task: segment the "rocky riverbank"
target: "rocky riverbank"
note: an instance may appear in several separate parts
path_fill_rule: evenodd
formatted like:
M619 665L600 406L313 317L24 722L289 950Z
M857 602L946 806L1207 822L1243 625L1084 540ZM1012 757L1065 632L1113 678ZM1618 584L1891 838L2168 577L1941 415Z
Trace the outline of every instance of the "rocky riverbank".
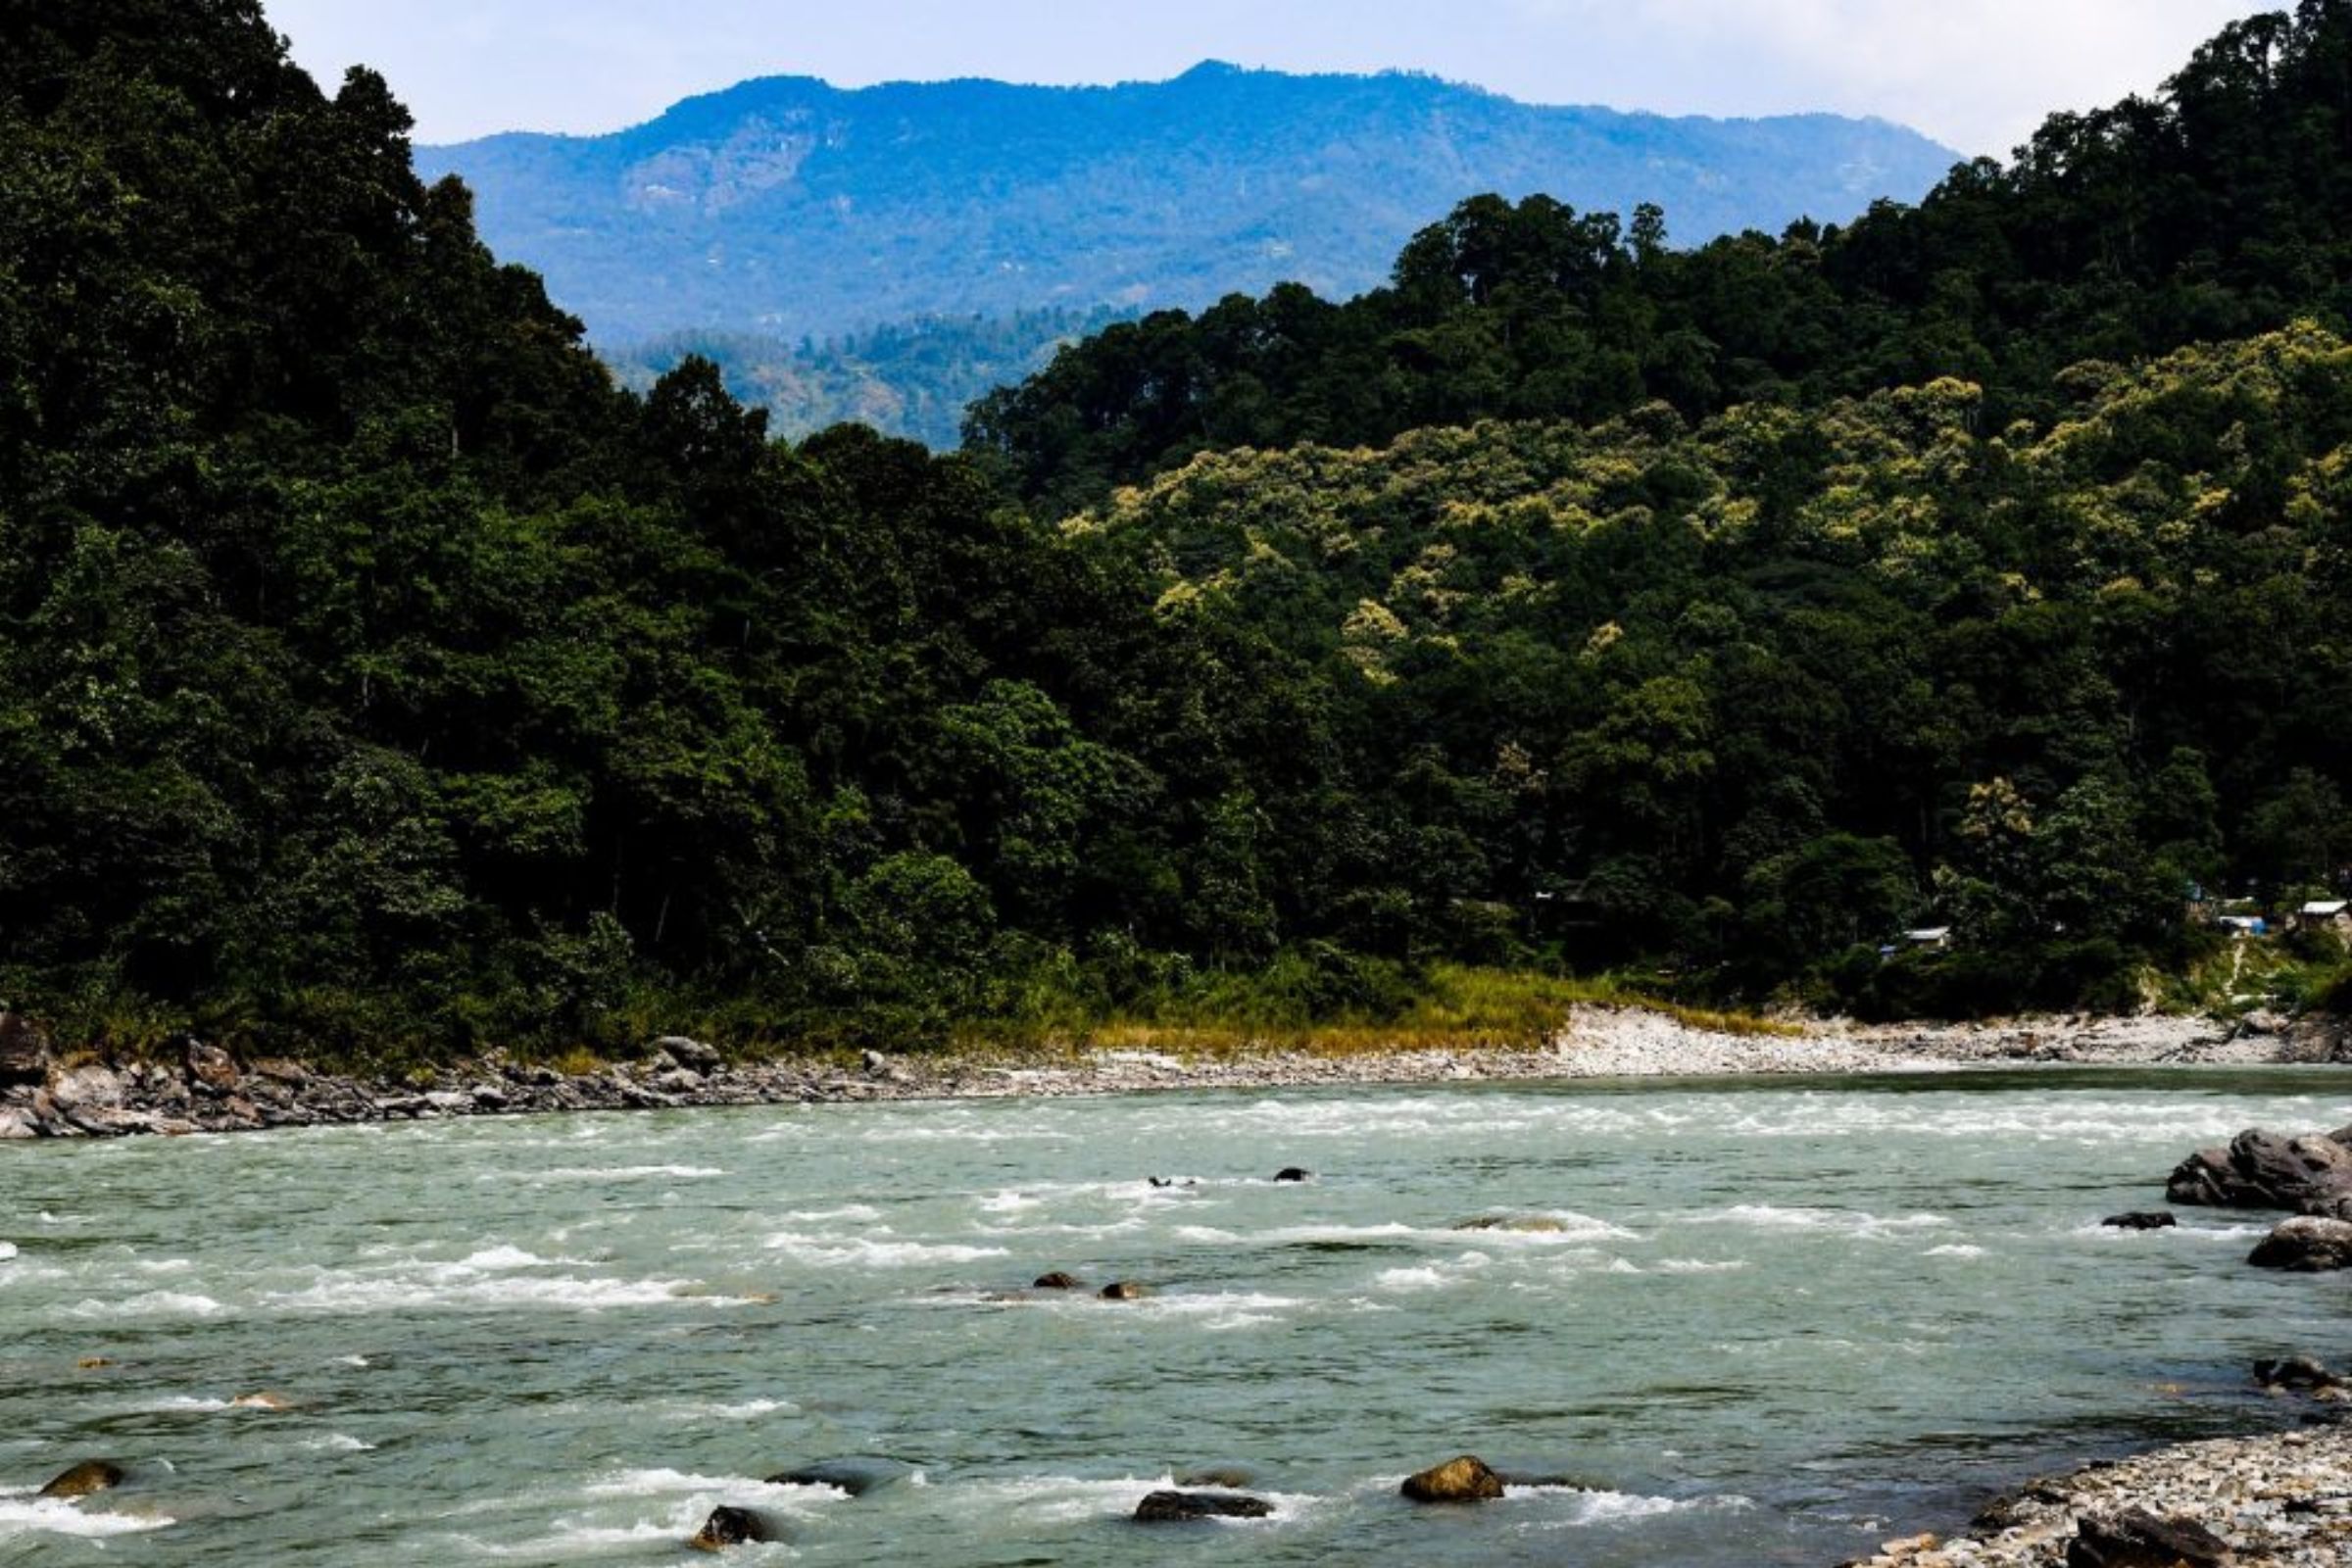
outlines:
M2048 1018L1990 1024L1865 1027L1834 1022L1751 1034L1703 1029L1648 1009L1579 1007L1542 1049L1324 1054L1292 1052L1182 1054L1144 1051L1068 1052L1024 1055L922 1054L739 1061L707 1045L679 1036L653 1042L637 1059L575 1074L498 1055L393 1082L331 1072L287 1059L241 1060L214 1044L185 1038L154 1058L122 1062L62 1053L30 1019L0 1012L0 1141L153 1134L170 1135L460 1116L881 1100L1099 1095L1163 1091L1558 1079L1904 1073L1990 1066L2308 1062L2352 1058L2341 1030L2260 1021L2253 1028L2205 1018Z
M2171 1568L2178 1563L2193 1568L2337 1568L2352 1561L2352 1428L2326 1427L2254 1438L2204 1442L2169 1447L2120 1462L2094 1464L2065 1477L2034 1482L1977 1516L1965 1534L1945 1541L1926 1535L1892 1543L1847 1568Z

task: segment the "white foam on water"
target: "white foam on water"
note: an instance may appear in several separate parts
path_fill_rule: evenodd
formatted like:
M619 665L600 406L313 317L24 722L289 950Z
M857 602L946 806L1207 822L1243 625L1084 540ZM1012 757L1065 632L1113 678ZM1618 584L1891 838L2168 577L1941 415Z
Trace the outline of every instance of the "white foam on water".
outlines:
M1490 1254L1471 1250L1448 1262L1386 1269L1372 1281L1375 1289L1392 1293L1417 1292L1444 1289L1466 1283L1475 1275L1491 1266L1494 1260Z
M558 1167L523 1173L526 1179L539 1183L571 1182L624 1182L654 1180L703 1180L723 1177L728 1172L716 1167L676 1164L653 1164L604 1167L598 1166ZM476 1180L487 1183L502 1183L514 1179L507 1173L487 1173Z
M154 1531L171 1526L175 1521L164 1515L135 1515L86 1508L80 1499L43 1498L14 1489L0 1492L0 1542L37 1534L89 1538L102 1538Z
M677 1304L686 1300L711 1304L745 1304L746 1298L702 1293L694 1281L659 1279L631 1280L534 1274L504 1274L467 1278L330 1275L306 1289L264 1294L262 1304L282 1312L334 1314L447 1309L499 1310L544 1308L591 1312L609 1309Z
M801 1408L791 1400L776 1398L754 1398L741 1401L681 1401L666 1403L659 1407L663 1418L681 1421L727 1421L748 1420L773 1414L798 1414Z
M191 1258L160 1258L156 1259L134 1259L131 1266L140 1272L155 1275L174 1275L189 1272L197 1266Z
M367 1368L373 1365L367 1355L354 1353L334 1358L336 1364L345 1365L357 1368Z
M226 1398L191 1396L172 1396L121 1406L122 1413L168 1414L172 1413L206 1413L225 1411L231 1408L231 1401Z
M817 1267L904 1268L936 1263L961 1263L1007 1255L1006 1249L985 1246L903 1241L876 1237L824 1237L785 1231L771 1236L762 1245L799 1262Z
M1531 1523L1527 1528L1543 1531L1585 1528L1633 1523L1678 1513L1719 1511L1742 1511L1754 1507L1752 1499L1737 1494L1719 1494L1690 1498L1677 1498L1605 1490L1590 1490L1564 1486L1513 1487L1506 1489L1505 1502L1515 1498L1567 1498L1572 1503L1567 1517Z
M1005 1190L981 1200L978 1206L984 1213L1013 1213L1039 1206L1042 1200L1015 1190Z
M374 1451L375 1446L345 1434L331 1433L323 1437L307 1441L300 1446L304 1448L311 1451L353 1453Z
M1706 1274L1743 1270L1751 1265L1747 1259L1727 1259L1715 1260L1691 1258L1670 1258L1657 1261L1650 1265L1653 1272L1664 1274Z
M801 1223L855 1222L859 1223L878 1221L881 1216L880 1210L869 1205L856 1203L839 1207L824 1209L789 1211L783 1215L785 1219Z
M1947 1216L1926 1213L1884 1217L1864 1211L1807 1207L1788 1207L1766 1204L1744 1204L1681 1216L1681 1224L1731 1224L1754 1229L1838 1232L1861 1239L1885 1239L1896 1234L1927 1229L1948 1228L1955 1222Z
M1922 1255L1932 1257L1949 1257L1965 1259L1979 1258L1986 1255L1986 1250L1981 1246L1970 1244L1949 1244L1927 1250Z
M144 1318L191 1318L208 1319L220 1316L228 1309L212 1297L197 1294L157 1291L111 1302L90 1298L64 1309L66 1315L87 1321L114 1321Z
M19 1250L16 1244L0 1241L0 1262L15 1260L19 1255Z

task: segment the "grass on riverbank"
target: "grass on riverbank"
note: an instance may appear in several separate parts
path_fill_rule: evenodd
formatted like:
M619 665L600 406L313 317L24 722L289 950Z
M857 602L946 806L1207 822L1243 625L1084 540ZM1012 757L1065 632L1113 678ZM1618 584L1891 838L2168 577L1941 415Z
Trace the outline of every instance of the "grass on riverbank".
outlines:
M1689 1027L1747 1037L1798 1035L1799 1026L1750 1013L1690 1007L1659 998L1613 976L1577 978L1442 963L1431 967L1402 1005L1376 1013L1352 1008L1318 1017L1255 976L1214 984L1152 1008L1096 1019L1074 1018L979 1025L956 1031L956 1048L982 1051L1054 1051L1147 1050L1184 1056L1229 1057L1273 1053L1341 1056L1430 1051L1503 1051L1543 1049L1558 1034L1577 1005L1639 1006L1664 1014Z

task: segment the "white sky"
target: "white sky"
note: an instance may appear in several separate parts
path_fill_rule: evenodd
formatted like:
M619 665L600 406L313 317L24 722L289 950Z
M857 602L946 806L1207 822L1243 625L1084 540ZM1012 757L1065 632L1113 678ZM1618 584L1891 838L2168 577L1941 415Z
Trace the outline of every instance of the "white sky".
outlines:
M2229 20L2286 5L2233 0L265 0L303 64L330 84L351 62L374 65L417 115L421 141L450 141L509 128L596 132L647 120L677 99L761 74L813 74L843 85L964 75L1054 83L1165 78L1207 57L1293 71L1418 69L1538 103L1595 103L1672 113L1754 115L1810 110L1880 116L1912 125L1967 153L2005 154L2051 110L2088 108L2156 86Z

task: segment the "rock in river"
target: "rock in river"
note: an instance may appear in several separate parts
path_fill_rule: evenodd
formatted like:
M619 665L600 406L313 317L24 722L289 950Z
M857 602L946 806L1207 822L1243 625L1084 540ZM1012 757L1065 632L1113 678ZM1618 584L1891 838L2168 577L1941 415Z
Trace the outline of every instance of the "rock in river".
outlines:
M1504 1494L1504 1484L1499 1475L1476 1456L1465 1455L1408 1477L1400 1488L1403 1495L1417 1502L1434 1503L1455 1503L1500 1498Z
M2104 1227L2134 1231L2144 1231L2177 1227L2177 1217L2168 1211L2139 1212L2135 1211L2108 1216L2100 1222Z
M2308 1203L2329 1203L2352 1193L2352 1149L2345 1140L2351 1132L2290 1138L2257 1128L2242 1132L2226 1147L2200 1151L2177 1166L2168 1181L2167 1196L2176 1204L2298 1210Z
M1141 1523L1177 1523L1219 1518L1264 1518L1273 1515L1273 1506L1263 1499L1244 1494L1160 1491L1150 1494L1139 1504L1133 1517Z
M1033 1289L1047 1291L1063 1291L1084 1289L1084 1281L1069 1273L1057 1270L1040 1276L1033 1283Z
M714 1509L699 1532L687 1544L697 1550L717 1551L736 1545L779 1541L781 1537L765 1519L752 1510L729 1506L721 1506Z
M1272 1180L1277 1183L1303 1183L1310 1180L1312 1173L1300 1167L1291 1166L1278 1171Z
M2352 1267L2352 1221L2300 1215L2281 1223L2254 1249L2248 1259L2252 1266L2297 1272L2323 1272Z
M103 1460L91 1460L77 1464L57 1476L41 1489L39 1496L53 1498L78 1498L113 1489L123 1482L125 1472L117 1464Z
M2067 1546L2066 1568L2220 1568L2231 1560L2229 1544L2191 1520L2162 1520L2143 1510L2133 1509L2116 1517L2086 1516L2080 1522L2078 1537Z
M2258 1360L2254 1365L2254 1379L2257 1386L2266 1390L2294 1390L2316 1392L2338 1390L2345 1386L2345 1379L2309 1355L2282 1358Z
M1149 1294L1148 1288L1134 1281L1118 1281L1105 1286L1099 1294L1102 1300L1132 1301L1145 1298Z

